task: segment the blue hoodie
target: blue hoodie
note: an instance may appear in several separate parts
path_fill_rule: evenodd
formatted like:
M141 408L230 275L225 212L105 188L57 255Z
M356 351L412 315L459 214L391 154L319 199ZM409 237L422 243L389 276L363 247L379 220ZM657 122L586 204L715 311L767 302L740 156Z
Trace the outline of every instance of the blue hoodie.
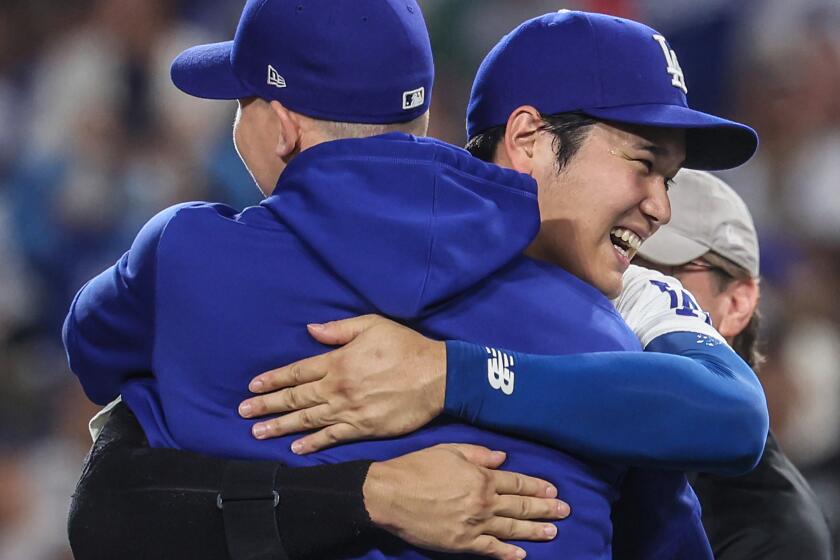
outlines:
M290 453L291 436L260 442L251 436L252 421L238 417L237 406L248 395L247 384L257 373L328 350L309 337L304 325L373 312L391 316L437 338L454 338L534 353L552 354L641 349L640 344L607 299L598 291L561 269L520 256L540 227L535 184L529 177L475 160L462 150L434 140L393 134L373 138L335 141L316 146L298 155L283 173L272 196L240 213L219 204L191 203L170 208L149 221L120 261L84 286L74 300L63 331L70 364L91 400L103 404L121 394L140 422L151 444L229 457L275 459L296 467L361 459L383 460L440 443L473 443L508 451L507 469L547 479L574 508L573 516L558 524L558 537L548 543L522 543L531 558L607 559L611 557L611 507L626 469L584 460L567 453L442 418L416 432L397 439L352 443L302 457ZM430 556L396 540L348 557L413 558Z

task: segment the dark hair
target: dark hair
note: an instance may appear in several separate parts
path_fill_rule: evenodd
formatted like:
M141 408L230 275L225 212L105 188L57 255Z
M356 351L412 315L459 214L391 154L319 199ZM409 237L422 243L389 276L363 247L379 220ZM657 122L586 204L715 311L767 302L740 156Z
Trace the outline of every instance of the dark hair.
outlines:
M563 169L580 148L590 128L600 121L582 113L575 112L542 116L543 124L540 129L554 134L553 146L557 160L558 171ZM468 141L466 148L473 156L484 161L493 162L497 147L503 138L506 130L506 125L501 125L487 130L474 136Z

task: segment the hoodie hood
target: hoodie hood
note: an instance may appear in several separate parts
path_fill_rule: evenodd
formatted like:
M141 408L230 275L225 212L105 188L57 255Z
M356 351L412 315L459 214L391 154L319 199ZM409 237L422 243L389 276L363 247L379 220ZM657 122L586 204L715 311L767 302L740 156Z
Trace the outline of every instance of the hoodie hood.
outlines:
M320 144L299 154L284 171L273 194L262 202L321 259L324 264L382 313L403 319L421 316L425 310L464 291L518 256L530 243L540 227L535 181L526 175L479 161L462 149L431 139L393 133L369 138L340 140Z

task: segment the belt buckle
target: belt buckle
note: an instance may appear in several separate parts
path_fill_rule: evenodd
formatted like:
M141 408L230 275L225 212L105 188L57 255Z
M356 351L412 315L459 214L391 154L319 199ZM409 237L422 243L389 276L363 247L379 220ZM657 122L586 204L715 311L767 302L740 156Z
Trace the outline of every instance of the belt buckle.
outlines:
M272 490L271 496L260 496L238 497L231 497L223 498L222 493L221 492L217 494L216 505L219 510L223 510L224 504L226 502L258 501L271 499L273 503L272 507L275 508L279 505L280 498L279 494L276 490Z

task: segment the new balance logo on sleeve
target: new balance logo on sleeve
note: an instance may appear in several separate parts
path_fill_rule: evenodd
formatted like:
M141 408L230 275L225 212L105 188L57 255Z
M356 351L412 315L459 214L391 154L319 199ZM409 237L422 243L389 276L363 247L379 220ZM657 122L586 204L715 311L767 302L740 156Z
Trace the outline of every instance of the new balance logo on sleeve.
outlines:
M504 352L488 347L484 347L488 354L487 368L489 385L494 389L500 390L507 395L512 395L514 388L514 371L511 369L514 364L514 360L512 356Z

